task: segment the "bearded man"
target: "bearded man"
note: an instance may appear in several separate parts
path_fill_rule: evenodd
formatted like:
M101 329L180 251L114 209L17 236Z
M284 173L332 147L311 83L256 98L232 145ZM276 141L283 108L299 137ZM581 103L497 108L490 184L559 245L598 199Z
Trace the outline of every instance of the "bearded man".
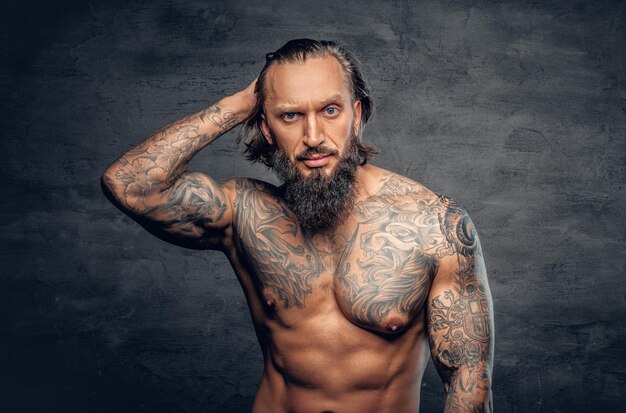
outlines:
M493 309L479 238L467 213L449 198L435 193L418 183L369 163L376 150L362 142L362 132L374 108L361 66L353 54L332 42L298 38L266 56L266 63L258 78L245 89L200 112L161 129L121 157L103 173L103 187L112 202L158 237L186 247L222 250L226 254L245 293L264 358L264 371L253 405L252 412L394 412L418 412L420 386L429 353L444 383L444 412L491 412L491 383L493 352ZM248 159L261 162L273 169L284 183L279 188L255 179L235 178L220 183L203 174L187 171L187 164L197 152L238 124L244 124L242 135Z

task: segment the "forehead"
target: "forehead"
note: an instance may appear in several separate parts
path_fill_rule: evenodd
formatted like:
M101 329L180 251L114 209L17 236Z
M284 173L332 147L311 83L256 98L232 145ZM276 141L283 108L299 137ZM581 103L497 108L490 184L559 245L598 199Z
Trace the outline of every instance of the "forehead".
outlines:
M322 102L337 94L345 99L350 97L350 91L348 87L342 66L336 58L332 56L309 58L305 61L281 63L271 66L267 73L265 88L266 96L265 103L271 106L280 105L295 105L310 102Z

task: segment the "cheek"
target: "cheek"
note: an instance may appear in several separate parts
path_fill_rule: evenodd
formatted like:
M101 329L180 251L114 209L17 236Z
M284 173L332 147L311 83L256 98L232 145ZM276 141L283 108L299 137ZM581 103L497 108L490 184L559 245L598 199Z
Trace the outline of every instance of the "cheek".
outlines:
M283 128L277 121L273 120L267 123L267 127L274 144L286 151L290 145L290 142L293 138L288 128Z
M333 137L337 145L346 146L349 140L352 135L352 128L351 119L347 119L341 123L336 125L332 128L333 132Z
M272 135L274 140L274 144L279 147L279 149L290 156L297 150L299 140L293 130L274 130Z

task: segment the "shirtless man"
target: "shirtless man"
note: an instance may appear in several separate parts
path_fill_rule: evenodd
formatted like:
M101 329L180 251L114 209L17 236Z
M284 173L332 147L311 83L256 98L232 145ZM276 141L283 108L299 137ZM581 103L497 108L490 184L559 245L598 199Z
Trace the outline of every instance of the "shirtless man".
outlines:
M115 161L103 174L103 188L116 205L155 235L182 246L220 250L226 254L244 290L264 358L264 371L251 411L260 413L307 412L401 413L419 411L420 385L429 352L444 383L446 412L490 412L493 347L492 303L478 237L468 214L448 197L435 194L421 184L370 164L374 149L362 142L362 130L372 112L372 102L359 64L349 52L331 42L298 39L267 55L266 64L258 78L243 91L224 98L209 108L163 128ZM220 183L201 173L186 171L187 163L199 151L237 124L243 123L248 159L260 161L273 168L284 183L280 188L254 179L236 178Z

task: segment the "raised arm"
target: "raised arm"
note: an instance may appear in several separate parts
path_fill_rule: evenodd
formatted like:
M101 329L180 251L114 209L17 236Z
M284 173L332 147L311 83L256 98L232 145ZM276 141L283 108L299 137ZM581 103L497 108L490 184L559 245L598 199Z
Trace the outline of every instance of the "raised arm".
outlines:
M187 165L195 154L230 129L250 117L256 106L256 98L253 81L247 88L231 96L226 97L208 108L164 127L130 150L105 170L102 176L102 185L105 193L114 204L154 234L170 242L192 248L223 248L233 216L230 190L204 174L186 171Z
M442 228L450 245L449 250L440 257L438 269L432 284L428 299L428 329L432 358L444 384L446 413L478 412L492 412L491 382L493 357L493 306L479 239L471 220L465 211L448 198L440 197L444 206L444 213L441 218Z

